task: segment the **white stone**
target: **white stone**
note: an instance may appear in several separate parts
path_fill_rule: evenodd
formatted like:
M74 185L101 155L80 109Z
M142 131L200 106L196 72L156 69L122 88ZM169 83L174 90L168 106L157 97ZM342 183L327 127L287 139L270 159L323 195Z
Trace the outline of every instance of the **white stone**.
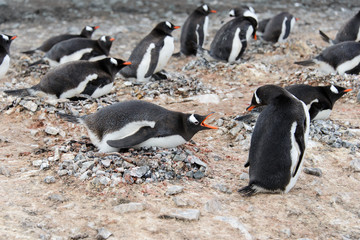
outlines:
M168 195L173 195L183 192L184 187L183 186L175 185L173 186L169 186L165 194Z
M122 214L132 212L139 212L144 210L145 208L145 204L141 203L131 202L132 203L122 204L118 205L114 207L114 211L117 213Z
M48 126L45 128L45 132L50 135L57 135L60 131L58 128L50 126Z

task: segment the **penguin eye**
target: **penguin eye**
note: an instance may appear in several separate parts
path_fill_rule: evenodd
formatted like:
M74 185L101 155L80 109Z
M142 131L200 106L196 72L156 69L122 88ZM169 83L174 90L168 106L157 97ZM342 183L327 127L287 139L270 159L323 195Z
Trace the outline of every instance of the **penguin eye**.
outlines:
M199 122L195 117L193 113L189 118L189 121L194 124L197 125L199 124Z

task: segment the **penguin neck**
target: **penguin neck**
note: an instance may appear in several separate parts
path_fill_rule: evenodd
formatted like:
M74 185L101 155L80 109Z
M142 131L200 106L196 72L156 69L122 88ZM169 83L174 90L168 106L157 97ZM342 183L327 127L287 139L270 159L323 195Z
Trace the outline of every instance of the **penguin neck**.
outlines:
M110 43L106 41L107 42L105 42L101 40L97 40L98 44L98 45L105 55L108 56L110 51L111 45L112 44L110 41Z
M86 30L86 28L84 28L80 34L80 37L89 38L91 38L92 34L92 32Z
M171 33L161 30L157 28L156 28L152 30L151 35L158 36L165 36L163 35L168 36L172 36Z
M100 60L99 63L101 67L104 71L108 73L113 77L121 70L122 66L121 64L120 66L118 65L116 66L110 63L109 64L109 59L107 58Z

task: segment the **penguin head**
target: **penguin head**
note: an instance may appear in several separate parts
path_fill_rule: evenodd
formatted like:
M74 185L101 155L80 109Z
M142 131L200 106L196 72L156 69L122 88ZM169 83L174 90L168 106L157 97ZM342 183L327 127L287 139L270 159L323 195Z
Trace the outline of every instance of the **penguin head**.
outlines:
M211 9L209 6L210 5L204 4L202 5L195 10L195 12L206 16L211 13L216 13L216 11Z
M99 28L99 26L86 26L82 29L82 33L81 31L80 36L88 38L91 38L92 35L95 30Z
M180 28L180 26L176 26L170 22L169 21L166 21L158 23L154 29L155 30L159 32L162 32L168 35L171 35L172 31L176 29Z
M110 49L112 45L112 42L116 39L109 36L102 36L97 40L100 47L106 54L107 56L109 53Z
M16 38L18 37L16 36L12 36L4 34L0 34L0 46L3 46L7 51L8 53L9 51L9 49L12 41Z
M202 130L214 129L218 129L218 127L212 126L209 125L205 123L206 119L210 117L213 113L210 114L205 116L204 116L196 114L185 114L186 119L185 128L187 134L186 134L188 139L185 140L190 140L193 135Z
M252 17L257 20L258 20L256 13L255 15L255 11L252 7L246 6L245 5L237 8L234 8L229 11L229 16L232 17L242 17L240 16L247 17Z
M126 66L131 65L131 62L116 58L105 58L98 61L104 70L113 76L115 76L120 70Z
M250 111L255 108L261 106L270 104L273 100L281 95L284 95L291 96L291 94L281 87L274 85L266 85L259 87L254 93L251 102L250 106L245 109L248 111Z
M326 86L325 89L326 92L328 97L333 103L341 97L348 92L352 91L352 89L347 89L343 87L335 85L329 85L331 86Z

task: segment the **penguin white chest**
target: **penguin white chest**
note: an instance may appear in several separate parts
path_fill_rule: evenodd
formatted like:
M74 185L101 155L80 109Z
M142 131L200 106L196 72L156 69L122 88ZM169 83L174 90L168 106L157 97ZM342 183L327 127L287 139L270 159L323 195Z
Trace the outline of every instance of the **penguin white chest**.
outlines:
M240 39L240 35L241 29L239 28L237 28L235 32L234 38L233 38L231 51L228 60L228 62L232 63L232 62L236 61L236 58L239 54L241 50L242 46L241 40Z
M186 143L186 140L182 137L179 135L171 135L173 136L161 137L151 138L135 146L136 148L141 147L155 147L172 148L182 144Z
M98 75L96 74L91 74L87 76L84 80L80 82L76 88L73 88L66 91L62 93L59 97L61 99L67 98L71 98L78 95L82 93L86 87L86 86L89 82L94 80L98 78Z
M89 53L92 51L92 48L84 48L86 49L82 49L75 52L69 55L64 56L61 58L60 59L59 63L62 64L68 62L79 60L81 59L84 54Z
M156 73L160 71L166 66L174 51L174 38L170 36L166 36L164 39L164 44L162 48L160 49L158 62L156 67L154 73Z
M147 76L146 78L146 75L149 69L151 62L151 55L152 49L156 48L154 43L151 43L148 47L144 55L143 56L141 61L137 68L137 74L136 72L137 80L141 82L145 82L149 80L151 76L149 77Z
M360 64L360 55L359 55L355 57L354 58L344 62L341 64L336 68L337 72L341 75L345 74L347 71L351 70Z
M204 40L201 46L202 47L206 40L206 38L208 34L208 32L209 18L210 17L206 16L204 21L204 25L203 29L204 33L203 31Z
M10 59L9 55L6 55L3 60L3 61L0 66L0 78L4 76L5 76L5 75L9 68L10 63Z
M283 42L285 39L284 38L286 31L286 25L287 17L285 17L282 23L281 29L281 33L278 39L278 42Z
M356 39L355 41L358 42L360 41L360 25L359 27Z

